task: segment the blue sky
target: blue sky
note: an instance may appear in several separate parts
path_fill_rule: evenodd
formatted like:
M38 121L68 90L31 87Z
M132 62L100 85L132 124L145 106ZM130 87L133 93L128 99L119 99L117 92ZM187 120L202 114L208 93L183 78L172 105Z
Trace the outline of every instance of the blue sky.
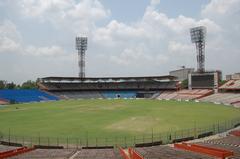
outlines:
M29 79L34 80L39 77L52 76L78 76L77 56L74 44L75 36L88 36L89 40L89 45L86 54L86 76L132 76L165 75L171 70L176 69L183 65L190 67L196 68L196 51L194 45L190 42L189 28L202 25L207 26L206 60L206 69L211 70L218 69L222 70L224 74L239 72L238 58L240 60L240 47L238 43L240 36L240 22L235 19L240 19L240 0L186 0L182 1L176 0L123 0L119 1L113 0L5 0L0 2L0 79L20 83Z
M102 0L101 2L108 8L110 8L112 13L111 17L112 19L116 19L120 21L129 22L135 21L141 19L143 15L147 5L149 5L150 0L123 0L119 1L109 0ZM161 0L161 5L158 6L157 9L162 12L166 13L168 16L173 18L178 16L181 15L193 17L198 18L200 10L208 3L211 1L209 0L186 0L182 1L172 0Z

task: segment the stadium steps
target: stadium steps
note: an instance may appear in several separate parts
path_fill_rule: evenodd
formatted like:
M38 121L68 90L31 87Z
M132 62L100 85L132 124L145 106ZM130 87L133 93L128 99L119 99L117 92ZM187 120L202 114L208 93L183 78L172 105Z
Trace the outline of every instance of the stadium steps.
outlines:
M160 91L155 93L154 93L151 98L152 99L156 99L161 95L162 91Z
M119 159L116 155L114 151L114 149L81 149L76 155L73 159Z
M81 151L76 151L72 156L67 159L74 159L80 152Z

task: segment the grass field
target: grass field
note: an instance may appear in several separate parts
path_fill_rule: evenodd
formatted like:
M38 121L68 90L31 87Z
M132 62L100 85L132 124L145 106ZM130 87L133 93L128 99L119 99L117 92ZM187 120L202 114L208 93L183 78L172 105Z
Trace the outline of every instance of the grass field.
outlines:
M194 126L201 127L207 126L215 123L236 118L240 116L240 109L236 109L232 107L207 103L184 102L172 101L144 100L99 100L72 100L42 103L20 104L12 105L4 107L0 107L0 132L7 134L10 128L11 134L26 136L37 136L39 135L47 137L81 137L86 135L86 132L89 137L129 136L134 135L150 134L152 131L157 132L162 132L193 128Z

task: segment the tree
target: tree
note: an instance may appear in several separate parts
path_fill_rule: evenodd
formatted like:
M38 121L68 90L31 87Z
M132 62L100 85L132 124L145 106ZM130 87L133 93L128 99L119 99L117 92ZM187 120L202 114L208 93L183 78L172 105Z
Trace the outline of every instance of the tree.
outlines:
M188 79L186 79L182 81L181 84L181 89L185 89L188 88Z
M6 81L2 80L0 80L0 89L5 89L6 87Z
M7 83L6 85L6 89L15 89L16 88L16 84L12 82L11 83Z
M24 82L21 87L23 89L32 89L37 88L36 82L29 80L25 82Z

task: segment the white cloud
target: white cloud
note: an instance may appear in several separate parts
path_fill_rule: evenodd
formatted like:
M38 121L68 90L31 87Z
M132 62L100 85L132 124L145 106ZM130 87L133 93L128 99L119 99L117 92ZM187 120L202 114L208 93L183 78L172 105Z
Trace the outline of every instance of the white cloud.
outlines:
M127 48L122 51L119 55L112 55L109 60L115 64L141 68L142 66L146 66L151 63L153 65L157 65L160 63L162 64L167 62L168 61L168 57L160 54L156 56L151 54L149 49L144 46L146 45L139 45L133 48ZM146 53L147 52L149 53Z
M42 47L33 46L26 44L24 44L20 41L22 41L22 37L20 33L17 29L14 23L8 20L9 21L4 21L4 22L0 24L0 53L10 53L8 52L24 55L44 56L57 56L55 55L61 56L66 54L66 53L63 48L62 48L58 46Z
M160 0L151 0L151 3L149 3L153 6L157 6L156 5L160 4Z
M40 47L28 46L25 50L24 54L38 56L54 56L56 57L61 56L66 54L66 53L61 47L57 46L44 47Z
M187 55L195 53L193 51L194 46L193 45L185 44L178 42L174 41L170 41L168 45L168 51L173 54L177 55L175 56L183 55Z
M19 51L20 45L13 40L7 37L0 37L0 53L3 52L1 53L11 52L15 52Z
M141 39L141 38L146 36L147 35L146 31L142 28L137 26L130 26L126 24L118 22L119 21L113 20L105 27L99 28L98 28L94 31L92 35L94 43L95 42L103 44L101 45L105 45L109 46L120 44L118 43L134 40Z
M202 10L202 14L205 16L225 16L229 14L236 13L237 13L239 14L239 10L240 0L211 0L211 2L205 6L206 7Z
M78 34L83 34L87 35L95 26L95 23L98 21L108 17L110 14L110 10L104 8L104 7L99 0L83 0L78 2L74 0L38 0L40 1L32 0L22 0L17 3L21 6L21 11L24 16L29 17L37 18L43 22L49 22L57 28L61 28L64 30L69 29L73 31Z
M21 0L19 1L18 2L21 7L22 11L22 12L25 16L34 17L48 18L49 17L44 17L44 15L48 15L47 14L52 12L53 13L58 12L62 13L62 17L64 14L65 13L60 11L62 10L63 11L71 7L72 4L73 6L74 1L70 0L36 0Z
M20 42L21 38L20 34L17 30L15 25L10 21L8 20L6 20L1 23L0 24L0 53L11 52L17 52L19 50L20 46Z
M94 31L92 36L95 43L101 46L108 48L106 52L110 52L105 55L107 59L109 54L110 54L110 61L119 65L138 65L140 70L147 66L145 65L150 65L158 67L159 63L168 65L170 63L174 63L175 60L176 65L187 65L185 62L190 60L195 52L195 48L193 44L191 44L189 32L189 29L196 26L203 25L208 28L208 34L211 38L217 35L222 31L221 27L213 21L207 18L205 18L198 20L188 17L181 15L175 18L169 18L167 15L156 10L154 7L160 3L158 1L154 2L152 1L150 5L147 8L142 19L133 23L128 24L114 20L110 22L104 27L98 28ZM177 60L178 57L181 60Z

